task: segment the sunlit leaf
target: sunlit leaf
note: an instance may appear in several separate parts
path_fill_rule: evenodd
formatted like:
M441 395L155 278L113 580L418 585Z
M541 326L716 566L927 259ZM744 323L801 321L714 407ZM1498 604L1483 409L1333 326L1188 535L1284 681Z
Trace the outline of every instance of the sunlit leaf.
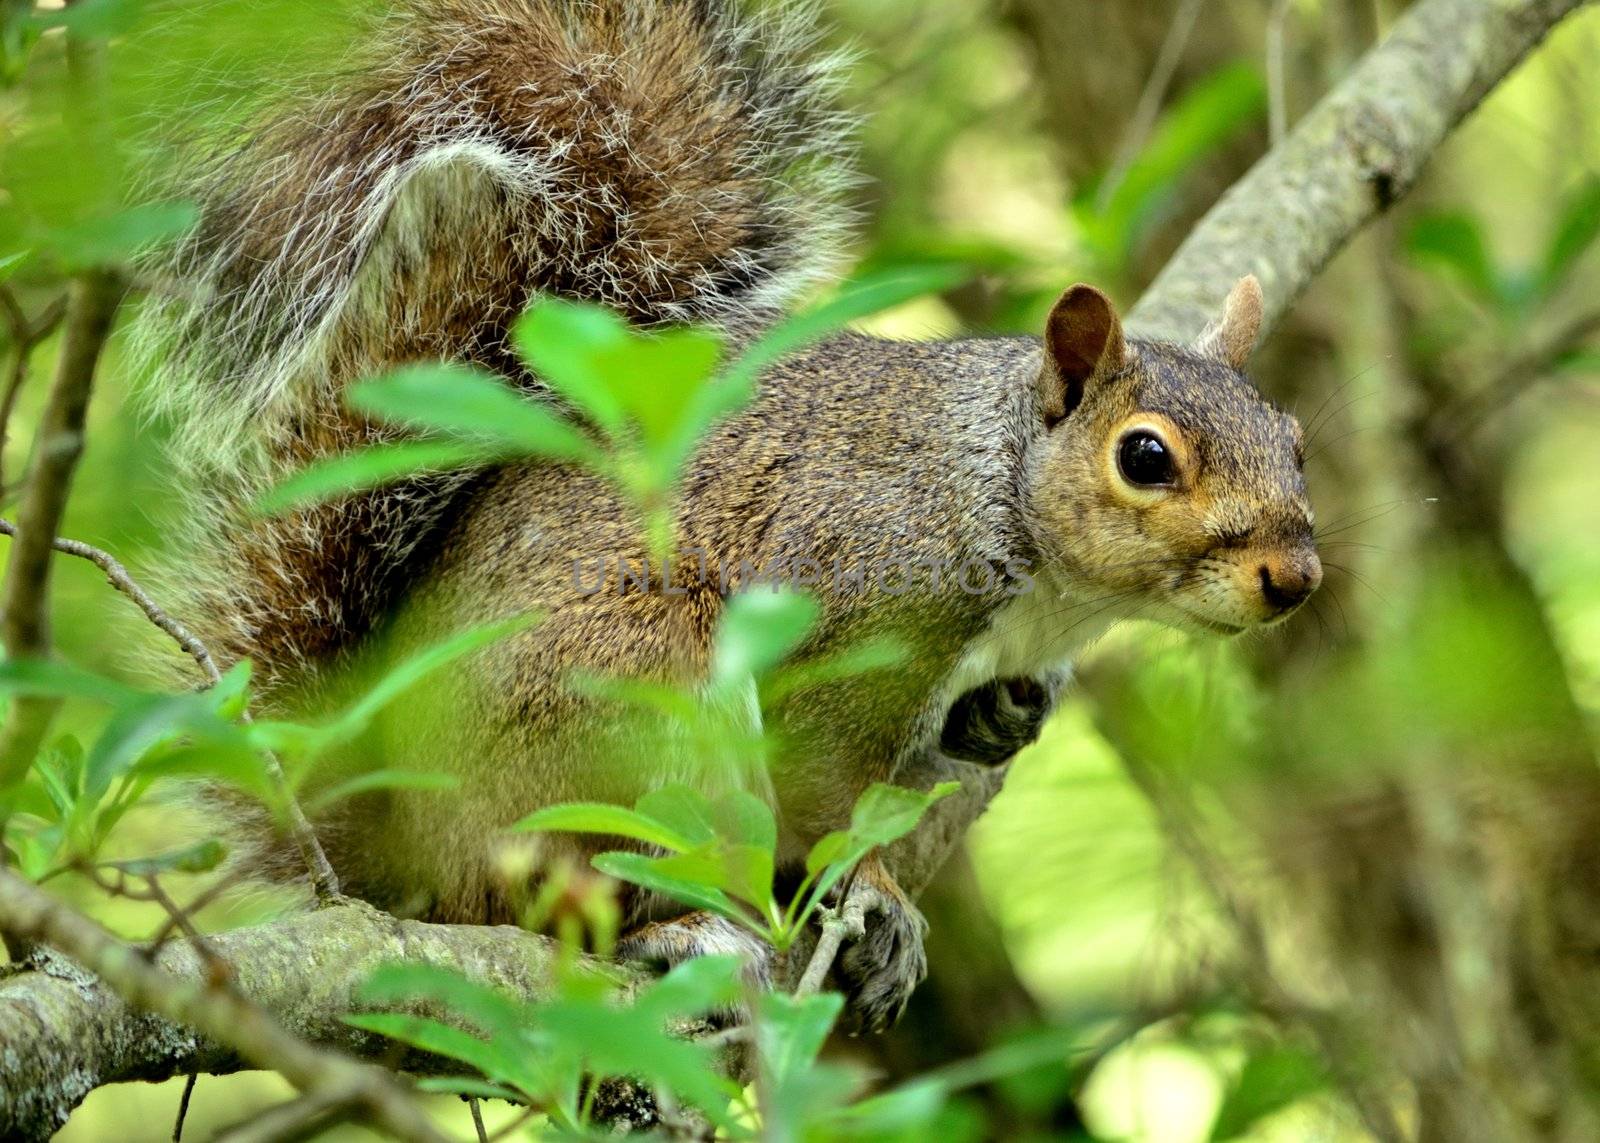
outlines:
M508 457L521 455L593 462L599 451L580 431L543 405L514 391L503 381L465 366L435 364L411 366L382 378L353 385L345 398L352 407L384 418L481 444L485 450Z
M507 1087L466 1076L449 1076L445 1077L423 1077L415 1080L415 1087L423 1092L452 1094L483 1099L497 1099L512 1102L519 1102L519 1093Z
M118 682L66 662L51 660L8 659L0 662L0 692L18 694L85 699L101 703L117 705L142 697L141 693Z
M741 402L760 373L785 356L842 329L848 324L925 295L953 288L972 276L969 266L944 262L924 265L893 265L872 271L845 284L832 299L781 322L750 346L724 374L720 386L723 405Z
M794 591L757 588L737 594L729 601L719 625L713 650L712 679L716 686L729 687L749 678L760 676L783 660L800 643L816 621L820 606L814 598Z
M382 1035L423 1051L462 1062L491 1076L504 1075L511 1060L494 1045L470 1033L437 1020L404 1014L365 1013L345 1015L342 1020L351 1026Z
M621 317L601 307L544 297L528 309L513 327L513 341L521 358L536 369L543 380L614 438L625 427L625 408L612 389L601 363L606 355L623 349L634 335Z
M639 1013L663 1025L669 1020L703 1016L727 1008L739 1000L743 992L743 964L739 957L710 955L694 957L675 966L664 976L642 991L633 1003Z
M697 841L679 832L671 825L648 814L606 803L566 803L543 808L524 817L511 827L514 831L531 832L573 832L609 835L628 838L670 850L691 849Z
M758 1012L757 1041L764 1070L770 1081L780 1085L789 1082L813 1066L843 1006L843 996L836 993L817 993L804 997L795 997L780 992L762 995Z
M657 869L657 860L636 853L615 852L597 855L592 861L594 868L607 875L665 895L693 908L705 908L722 916L748 923L746 915L727 894L719 888L672 876Z

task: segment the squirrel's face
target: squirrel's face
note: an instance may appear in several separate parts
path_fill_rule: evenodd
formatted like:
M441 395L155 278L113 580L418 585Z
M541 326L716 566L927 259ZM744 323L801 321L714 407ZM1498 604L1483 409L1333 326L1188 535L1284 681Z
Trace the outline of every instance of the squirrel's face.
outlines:
M1231 293L1225 317L1193 348L1124 341L1117 315L1104 295L1084 285L1068 291L1050 314L1042 382L1049 436L1029 496L1036 533L1056 584L1085 607L1105 607L1110 613L1156 619L1183 628L1229 635L1281 621L1309 597L1322 577L1303 478L1302 435L1298 422L1263 399L1240 372L1257 336L1261 310L1259 286L1248 277Z

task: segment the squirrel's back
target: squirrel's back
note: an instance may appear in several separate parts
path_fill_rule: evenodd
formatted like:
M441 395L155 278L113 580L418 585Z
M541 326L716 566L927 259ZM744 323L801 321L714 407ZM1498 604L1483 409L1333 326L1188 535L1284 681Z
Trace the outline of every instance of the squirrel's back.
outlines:
M175 423L175 457L192 501L185 509L196 544L181 557L183 604L225 659L255 656L261 681L323 661L360 637L387 609L471 478L463 474L418 479L276 521L253 520L244 507L268 483L303 463L384 438L390 432L345 410L340 393L351 382L415 360L471 361L527 383L508 347L508 326L537 292L604 303L643 325L696 320L738 330L761 324L833 270L846 238L847 124L832 107L839 61L816 48L810 5L705 0L406 0L378 19L354 61L279 105L262 121L184 160L180 193L200 205L200 225L161 268L179 287L146 320L158 404Z

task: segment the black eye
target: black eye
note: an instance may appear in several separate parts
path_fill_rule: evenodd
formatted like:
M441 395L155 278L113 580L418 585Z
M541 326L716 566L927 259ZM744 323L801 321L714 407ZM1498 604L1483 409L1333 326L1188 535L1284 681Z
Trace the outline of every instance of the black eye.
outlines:
M1172 454L1164 442L1152 432L1145 430L1136 430L1123 437L1118 450L1118 462L1121 473L1129 483L1141 486L1161 486L1173 484L1176 474Z

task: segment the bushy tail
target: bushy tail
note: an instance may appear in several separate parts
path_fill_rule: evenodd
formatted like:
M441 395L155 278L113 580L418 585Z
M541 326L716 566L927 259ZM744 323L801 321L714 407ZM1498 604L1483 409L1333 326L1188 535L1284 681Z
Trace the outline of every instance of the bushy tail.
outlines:
M344 412L339 395L347 383L412 360L467 360L519 377L507 345L507 326L537 292L606 303L643 325L694 320L736 328L764 321L835 268L848 220L841 193L850 176L846 124L832 107L839 61L817 50L810 4L698 0L409 0L391 6L351 66L194 162L184 194L201 205L201 224L163 268L177 286L149 319L159 403L177 423L177 460L197 501L188 508L201 544L183 563L192 614L228 659L252 654L269 682L283 667L325 659L367 630L428 544L463 477L413 482L277 522L245 523L239 505L285 469L377 438L383 431Z

